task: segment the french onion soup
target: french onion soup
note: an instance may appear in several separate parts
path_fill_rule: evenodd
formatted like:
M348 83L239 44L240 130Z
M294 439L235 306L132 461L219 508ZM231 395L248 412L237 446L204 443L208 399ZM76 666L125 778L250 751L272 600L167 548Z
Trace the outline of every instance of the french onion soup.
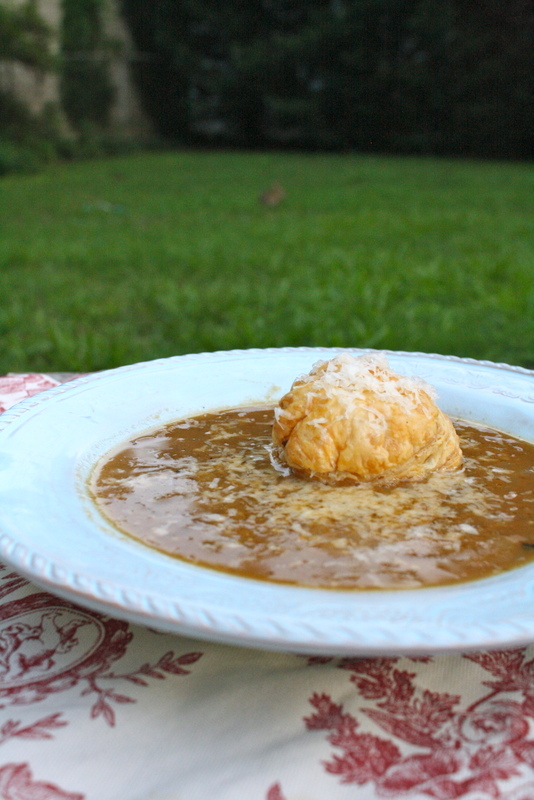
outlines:
M345 354L315 366L307 376L299 377L277 406L229 409L180 420L144 433L121 445L98 464L89 484L95 503L116 528L149 546L186 561L254 579L333 589L399 589L441 585L487 577L526 564L534 558L534 445L492 429L446 417L436 405L434 390L422 381L393 374L383 355L354 357Z

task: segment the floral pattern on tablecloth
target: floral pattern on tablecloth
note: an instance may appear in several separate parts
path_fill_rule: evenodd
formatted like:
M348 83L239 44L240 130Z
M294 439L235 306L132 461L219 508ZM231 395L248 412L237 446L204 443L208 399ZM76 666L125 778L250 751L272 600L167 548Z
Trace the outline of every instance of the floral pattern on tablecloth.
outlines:
M534 647L422 657L338 658L255 651L161 633L75 605L37 587L5 565L0 566L0 800L296 800L375 800L382 797L414 800L534 800ZM0 409L58 383L44 375L0 377Z
M40 392L58 385L58 380L49 376L39 373L28 373L30 374L12 375L0 377L0 413L5 411L13 405L22 400L32 396Z
M17 711L5 712L11 706L29 706L76 687L84 698L88 716L93 720L101 717L107 726L115 727L117 718L116 707L136 702L127 689L127 684L148 688L152 680L162 680L169 676L185 676L202 656L202 652L188 652L177 655L172 651L163 652L125 672L113 670L113 664L124 656L134 637L129 624L95 612L86 610L38 589L0 563L0 596L4 602L0 606L0 705L3 715L0 731L0 746L13 739L21 741L53 739L69 722L67 709L41 716L24 711L24 721L16 717ZM0 797L4 800L55 800L59 798L82 800L85 794L67 792L52 783L33 780L29 763L8 763L0 767ZM18 594L17 599L5 601L13 592Z
M426 667L419 671L401 668L399 658L343 658L336 666L349 671L361 702L358 713L374 721L383 734L377 736L360 731L360 721L327 693L313 695L309 700L314 712L305 719L306 729L325 731L327 741L335 749L324 763L326 771L339 777L341 782L362 785L368 782L374 784L379 797L403 797L417 791L429 797L452 800L478 793L482 797L505 798L510 795L501 793L501 782L530 771L534 766L534 741L530 736L534 710L534 659L528 656L525 648L468 654L462 657L481 666L488 673L480 688L487 688L473 702L466 704L461 695L418 687L425 674ZM527 788L534 798L534 781ZM417 749L407 754L402 745ZM424 659L432 667L434 659Z

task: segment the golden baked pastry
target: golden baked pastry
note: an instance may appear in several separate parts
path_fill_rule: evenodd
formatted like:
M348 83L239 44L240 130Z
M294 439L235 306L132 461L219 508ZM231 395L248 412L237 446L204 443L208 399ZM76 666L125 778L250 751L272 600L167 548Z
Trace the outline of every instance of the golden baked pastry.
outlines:
M295 380L289 392L283 396L275 410L273 437L277 456L296 473L329 482L341 481L391 483L422 480L433 471L454 471L462 466L462 455L458 437L451 421L435 404L435 390L422 380L402 376L392 372L384 354L367 354L355 357L348 353L342 353L328 361L315 364L310 373Z

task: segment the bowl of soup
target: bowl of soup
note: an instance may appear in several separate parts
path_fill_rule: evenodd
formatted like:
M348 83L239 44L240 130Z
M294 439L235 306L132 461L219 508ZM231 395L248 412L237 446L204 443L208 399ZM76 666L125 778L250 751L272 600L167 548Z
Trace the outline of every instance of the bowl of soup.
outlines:
M276 405L298 375L345 350L326 348L279 348L195 354L133 365L77 379L24 402L0 417L0 545L4 558L37 583L76 602L161 629L229 643L313 653L424 652L499 646L529 641L534 634L532 606L534 538L534 374L519 367L431 354L387 352L388 361L398 374L423 380L435 390L437 404L453 423L463 451L462 469L396 485L332 484L307 480L273 462L272 429ZM372 351L350 350L356 356Z

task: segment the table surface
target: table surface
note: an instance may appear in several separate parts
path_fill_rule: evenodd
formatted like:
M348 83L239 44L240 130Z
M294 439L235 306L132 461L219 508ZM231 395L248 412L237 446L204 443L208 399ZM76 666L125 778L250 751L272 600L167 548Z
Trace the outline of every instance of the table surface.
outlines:
M0 746L0 800L373 800L379 798L494 800L534 800L534 646L500 651L386 658L318 657L238 648L161 633L75 606L33 585L6 565L0 566ZM68 375L19 374L0 377L0 413L16 402L67 379Z

